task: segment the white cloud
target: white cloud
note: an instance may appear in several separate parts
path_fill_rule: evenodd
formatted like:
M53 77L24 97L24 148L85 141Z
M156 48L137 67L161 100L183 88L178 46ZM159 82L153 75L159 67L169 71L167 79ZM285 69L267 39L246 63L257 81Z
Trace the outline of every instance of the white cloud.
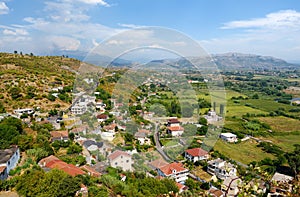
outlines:
M62 36L52 36L48 37L48 41L49 39L51 43L52 42L53 45L56 50L72 51L78 50L78 49L80 45L80 41L76 39L70 37Z
M28 32L26 30L22 29L13 29L15 30L11 29L4 29L3 32L4 35L20 36L24 36L28 35Z
M8 14L9 10L9 9L5 3L6 2L0 2L0 15L7 14Z
M268 14L263 18L256 18L248 20L242 20L232 21L224 24L221 28L224 29L248 28L269 28L273 29L282 28L299 28L300 22L300 12L298 12L294 10L282 10L280 11Z
M143 28L147 26L144 26L132 24L128 24L118 23L119 26L122 27L135 29L133 28Z
M78 0L79 2L83 2L83 3L95 5L95 4L99 4L103 6L109 7L110 5L106 2L103 0Z

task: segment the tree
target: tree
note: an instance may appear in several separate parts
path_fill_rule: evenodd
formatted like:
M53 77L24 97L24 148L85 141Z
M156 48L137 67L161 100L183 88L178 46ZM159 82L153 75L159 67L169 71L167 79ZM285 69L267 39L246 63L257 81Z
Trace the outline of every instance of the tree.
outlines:
M295 150L293 152L289 153L286 154L286 156L288 163L290 167L293 171L295 175L296 179L297 177L297 175L300 171L300 145L298 144L293 145L295 146Z
M6 113L5 107L4 106L2 102L0 102L0 113Z
M14 100L22 96L21 93L21 89L18 87L12 87L9 91L10 94L12 99L14 99Z

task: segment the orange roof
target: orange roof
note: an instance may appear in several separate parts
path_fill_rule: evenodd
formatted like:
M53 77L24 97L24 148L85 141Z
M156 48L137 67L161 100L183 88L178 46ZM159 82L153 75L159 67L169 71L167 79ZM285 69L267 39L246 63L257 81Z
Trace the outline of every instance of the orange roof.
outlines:
M97 115L97 119L107 119L108 117L108 115L106 114L99 114L101 115Z
M6 168L6 166L0 166L0 174L3 173Z
M115 151L107 157L111 160L113 160L122 155L128 157L132 157L127 153L123 151L117 150Z
M149 164L155 168L159 168L164 166L168 164L167 162L161 159L156 159L158 160L155 160L149 163Z
M180 123L180 121L176 118L172 118L168 120L168 123L172 123L170 124L175 123Z
M183 171L187 171L187 169L183 167L183 165L184 164L180 163L173 162L173 163L165 165L165 166L158 168L167 176L173 174L173 170L176 170L176 173L183 172Z
M138 132L140 132L148 134L150 133L150 130L143 129L139 129Z
M186 188L186 186L180 183L176 182L175 183L179 190L184 190L182 189Z
M65 131L53 131L50 133L52 138L69 137L68 136L68 131L67 130Z
M118 124L112 123L114 124L107 125L103 127L105 131L106 130L114 130L117 125Z
M75 176L80 174L84 174L86 173L79 168L71 164L68 164L60 160L56 157L52 155L48 157L43 159L38 163L42 163L45 167L52 169L58 169L63 171L72 176Z
M215 197L219 197L225 194L221 191L222 190L212 188L210 189L209 190L209 194Z
M186 152L190 155L194 157L199 156L204 156L208 154L208 152L200 148L192 148L194 149L189 149L184 152Z
M168 127L166 128L172 132L175 131L182 131L185 129L183 127L179 126L170 126L172 127Z
M98 177L101 176L101 173L98 172L91 167L86 165L85 165L81 167L81 169L88 172L90 176Z

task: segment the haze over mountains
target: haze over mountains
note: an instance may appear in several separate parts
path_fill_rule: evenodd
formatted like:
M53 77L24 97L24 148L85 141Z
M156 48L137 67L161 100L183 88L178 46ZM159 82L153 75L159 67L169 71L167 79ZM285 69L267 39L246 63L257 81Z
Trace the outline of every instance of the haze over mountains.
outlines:
M281 59L269 56L265 56L252 54L232 53L225 53L223 54L215 54L210 56L214 62L220 70L242 70L273 69L277 69L288 68L292 69L295 68L299 68L300 64L290 63ZM164 65L180 69L193 69L194 66L188 61L183 58L177 58L175 59L163 59L153 60L147 63L149 65L158 65L156 64ZM90 55L87 61L90 63L101 66L109 64L113 58L103 56L95 55L96 56ZM120 67L131 67L137 64L137 62L119 58L112 60L111 66ZM193 61L198 63L198 61L201 66L202 59L198 57L192 57ZM85 58L82 56L76 56L76 55L72 57L85 61Z

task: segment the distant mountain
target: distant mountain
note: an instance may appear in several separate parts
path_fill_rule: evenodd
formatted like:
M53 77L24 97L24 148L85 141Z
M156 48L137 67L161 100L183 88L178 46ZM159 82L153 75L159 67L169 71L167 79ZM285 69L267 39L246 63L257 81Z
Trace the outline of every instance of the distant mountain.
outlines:
M268 56L264 56L248 54L234 53L226 53L224 54L220 54L212 55L211 58L220 70L258 70L269 69L271 70L287 68L293 69L294 68L300 68L300 65L298 64L289 63L281 59L276 58ZM169 66L179 69L193 69L194 67L191 62L184 58L177 59L153 60L149 64L149 65L153 64L157 64ZM209 59L205 59L197 57L191 57L187 59L191 60L200 67L205 66L206 63L212 61Z

